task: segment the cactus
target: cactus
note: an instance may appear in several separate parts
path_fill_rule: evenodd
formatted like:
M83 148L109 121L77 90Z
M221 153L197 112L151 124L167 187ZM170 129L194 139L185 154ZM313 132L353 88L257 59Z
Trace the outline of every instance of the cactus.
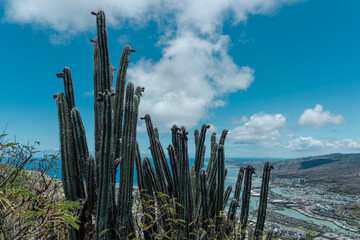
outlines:
M62 181L66 199L82 202L82 206L79 216L81 221L79 230L69 229L70 240L91 239L128 239L130 235L148 240L155 239L159 231L168 238L183 239L194 239L225 238L234 228L242 181L245 172L244 187L240 219L241 223L241 236L244 240L248 216L252 175L254 171L251 165L240 169L234 194L226 221L223 212L230 197L232 185L224 189L227 172L225 165L225 141L228 131L224 129L217 144L215 132L211 135L210 148L210 160L205 171L204 164L206 149L205 142L206 132L210 125L203 125L201 131L195 130L195 161L190 171L188 149L188 133L184 127L179 128L175 125L171 128L172 142L168 147L169 163L160 141L158 129L153 127L150 115L145 115L144 119L146 124L154 166L147 157L141 160L139 145L136 141L136 131L140 98L145 88L136 87L130 82L126 84L126 74L131 52L136 52L126 45L122 53L116 79L115 89L113 88L114 68L110 63L107 41L106 19L103 11L95 12L97 25L97 35L94 41L94 74L95 158L89 154L84 127L80 113L76 107L71 70L67 67L56 77L63 78L65 93L60 92L55 96L58 114L61 151ZM260 205L255 237L259 239L263 230L266 211L266 205L271 165L266 163L264 170ZM143 204L141 215L132 216L133 195L133 177L135 165L137 170L139 193ZM119 190L115 190L116 172L120 164ZM135 230L137 225L133 223L140 219L147 228ZM168 203L176 210L169 212L162 207ZM171 227L170 225L174 219L180 219L181 224ZM176 229L177 233L172 233L169 229ZM165 195L169 198L170 202L164 200Z
M228 218L230 221L234 221L236 213L237 206L239 205L239 200L241 189L243 178L244 172L244 168L242 165L239 170L238 176L235 188L234 196L231 202L228 214Z
M140 158L136 140L136 130L138 110L142 88L138 87L135 93L133 83L128 83L126 87L126 98L124 103L126 72L129 60L130 53L134 51L129 46L125 46L121 57L119 69L116 79L116 91L112 87L113 83L114 69L110 64L107 42L107 33L104 11L91 14L96 15L97 25L97 36L94 41L94 83L95 141L95 159L89 155L85 132L80 113L75 107L74 88L70 70L67 66L57 77L63 78L65 93L60 92L55 96L58 112L61 152L62 178L65 195L68 200L81 201L83 205L80 215L80 230L70 229L70 239L84 239L86 234L95 233L97 239L105 239L114 238L125 239L132 230L132 196L134 160ZM116 166L121 163L120 183L117 202L115 196L115 180ZM90 219L95 218L95 226Z
M258 212L258 216L255 231L254 236L256 240L262 239L263 232L264 228L264 224L266 216L267 199L268 195L269 188L270 174L272 168L273 170L273 167L268 160L264 165L261 188L260 197L260 203Z
M252 175L253 174L255 170L252 166L251 164L248 164L245 169L245 175L244 188L242 198L242 205L240 218L241 230L240 228L241 234L241 239L245 239L246 230L248 218L249 211L250 195L251 191Z

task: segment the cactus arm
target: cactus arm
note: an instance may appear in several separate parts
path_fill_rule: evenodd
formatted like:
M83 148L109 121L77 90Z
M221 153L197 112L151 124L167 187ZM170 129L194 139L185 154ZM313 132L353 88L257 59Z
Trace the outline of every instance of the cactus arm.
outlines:
M114 149L115 153L115 157L118 157L120 154L120 140L122 131L122 127L123 123L122 123L124 108L124 102L125 86L127 69L129 61L131 47L128 45L123 48L116 80L116 88L115 92L116 92L115 98L114 117L114 141L115 147Z
M150 142L150 150L153 157L154 164L156 173L160 184L161 192L166 193L167 193L164 173L161 166L161 158L160 153L158 147L156 143L156 138L151 120L151 119L150 115L146 114L145 116L145 120L147 128L147 130Z
M87 159L87 166L88 166L87 170L86 179L86 186L88 203L90 211L92 212L92 211L95 207L97 198L96 191L97 191L96 187L97 187L95 179L95 171L94 158L90 155Z
M231 202L229 209L228 215L228 219L232 221L234 221L236 214L237 207L239 203L239 200L241 189L244 173L244 168L242 165L239 170L238 176L235 188L234 198L233 199L234 203Z
M76 154L75 146L74 142L73 129L70 118L70 114L65 97L64 93L60 92L56 95L56 102L58 113L59 126L60 134L61 156L62 176L63 185L65 196L68 200L79 201L85 198L84 187L78 161ZM84 227L85 226L81 225L79 230L74 229L70 227L69 236L71 240L79 240L84 238ZM83 220L84 215L80 215L80 219Z
M183 130L182 132L178 132L179 150L179 203L182 207L179 207L179 218L185 221L185 226L180 226L179 232L178 239L183 239L187 238L188 234L187 225L188 227L188 218L187 218L189 206L188 195L189 185L188 183L190 180L187 174L187 169L188 167L186 163L187 159L186 152L186 146L187 136L183 133L185 133Z
M224 193L223 200L223 206L222 210L224 210L227 204L230 194L232 190L232 186L230 184L226 189Z
M260 197L260 201L257 220L256 225L254 236L256 240L258 240L262 239L263 232L264 230L264 226L266 215L267 200L269 188L270 174L272 168L273 170L273 167L268 160L264 165L261 188Z
M104 88L100 90L106 91L104 90L110 91L111 86L110 85L111 79L110 66L110 60L108 51L108 47L107 38L108 38L107 33L105 15L104 13L101 9L97 14L97 39L99 48L100 68L100 80L101 86Z
M198 140L197 140L195 158L195 173L197 177L198 178L201 167L201 160L203 153L204 142L205 142L206 131L208 128L208 126L204 124L201 129L200 135Z
M158 128L155 127L154 130L155 137L159 142L160 140L159 136L159 132Z
M132 83L128 83L126 93L126 98L124 122L124 130L127 129L129 130L125 132L122 144L122 159L120 165L120 175L119 198L118 208L119 212L118 217L118 230L120 234L120 239L126 239L130 231L131 220L132 214L132 197L133 185L134 163L136 151L136 128L138 105L138 98L134 94L134 87Z
M222 132L219 142L219 145L224 145L225 144L225 140L228 133L228 130L224 129Z
M157 138L156 141L157 147L160 153L161 159L160 157L162 167L164 171L165 175L168 185L168 190L169 196L173 196L175 191L174 187L174 183L167 160L163 149L159 140Z
M210 218L209 197L207 189L206 174L206 173L205 169L201 169L200 174L201 195L202 210L203 216L203 220L202 225L204 229L207 229L207 220Z
M104 90L101 84L100 73L100 63L99 48L97 38L97 36L94 41L94 71L93 75L94 85L94 114L95 120L94 118L95 128L95 158L100 150L102 131L102 116L101 118L102 110L102 103L98 101L97 100L98 94L104 92Z
M211 151L211 153L216 142L216 134L214 131L211 136L211 149L210 149Z
M80 113L77 108L74 107L71 111L71 120L73 127L73 132L75 143L77 155L77 159L79 160L80 165L80 169L83 177L86 179L86 174L88 166L87 165L87 158L89 157L89 153L87 143L85 132L85 128L84 128Z
M70 161L74 156L74 152L71 151L70 139L69 137L68 130L70 122L68 116L68 110L66 101L65 96L63 92L59 92L57 95L56 100L59 124L59 131L61 150L61 157L62 177L64 192L67 199L75 200L75 193L74 191L75 187L71 178L71 166Z
M174 148L176 156L177 156L177 159L179 159L179 147L180 147L178 138L177 134L179 129L177 126L177 125L174 124L171 129L172 135L172 144Z
M174 185L174 192L173 190L174 198L176 198L177 199L179 195L179 173L177 155L176 155L174 146L171 144L170 144L167 149L168 149L168 153L171 166L172 173Z
M103 230L108 229L112 227L112 223L111 221L114 214L114 207L115 203L114 194L114 163L112 153L112 116L111 95L109 91L104 91L102 99L103 105L102 124L103 124L102 128L103 135L102 133L101 146L99 156L99 186L98 193L99 197L97 205L96 232L98 236ZM112 235L109 231L99 238L101 239L105 239Z
M194 131L194 137L195 145L195 149L197 149L199 140L199 131L200 130L196 129Z
M139 146L138 142L136 142L136 149L135 160L137 176L137 180L140 194L142 194L142 193L145 188L144 184L143 169L141 165L141 158Z
M218 181L217 191L216 202L217 200L216 207L216 216L217 218L216 225L218 232L220 231L221 217L220 219L221 212L223 208L223 204L224 186L225 171L224 156L224 149L223 145L219 145L218 150L218 157L217 162L218 160L217 183Z
M215 160L216 162L216 157L218 145L216 142L212 148L210 157L209 162L207 168L207 181L209 182L210 177L213 175L213 170L214 172L213 168L217 169L216 168L216 165ZM216 170L215 171L216 173Z
M235 189L234 198L234 200L235 198L238 202L239 200L241 189L244 173L244 168L242 165L239 170L238 176Z
M242 198L242 205L240 219L241 228L240 231L241 239L245 239L247 223L248 219L249 208L251 189L252 177L252 173L253 175L255 169L253 168L251 164L248 164L245 169L245 173L244 188Z
M146 177L145 181L144 182L146 183L145 186L149 185L153 191L157 192L161 192L160 184L156 176L155 170L154 169L150 161L146 156L143 161L143 164L144 174ZM149 192L148 194L150 195L150 191L148 186L147 188Z
M141 164L144 182L144 188L142 196L142 201L143 205L144 218L144 222L145 226L151 226L153 227L146 228L143 232L145 240L150 240L155 239L152 237L152 233L155 232L157 227L156 224L152 225L154 219L156 219L154 208L155 209L154 191L153 190L156 183L155 174L155 173L151 164L150 160L146 157L145 157Z
M66 101L67 101L68 109L70 112L75 106L74 93L74 89L72 80L71 73L70 69L67 67L65 67L62 72L62 73L55 75L59 78L63 78L64 87L65 91Z

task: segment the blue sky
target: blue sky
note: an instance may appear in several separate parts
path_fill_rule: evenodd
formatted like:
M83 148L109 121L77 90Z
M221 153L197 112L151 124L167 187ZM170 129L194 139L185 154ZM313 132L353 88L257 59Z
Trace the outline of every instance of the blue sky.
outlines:
M6 132L21 142L41 141L40 150L51 152L59 148L58 126L56 108L52 95L63 90L62 82L54 76L66 66L71 68L75 87L76 104L82 114L91 150L93 146L93 128L92 63L93 45L89 40L95 36L95 19L89 11L104 9L107 14L111 63L117 68L122 49L125 44L129 44L138 51L131 56L127 79L145 87L140 109L142 115L150 112L154 123L161 131L161 140L164 146L170 143L169 127L174 123L186 126L190 131L190 145L193 145L192 131L204 123L213 125L211 129L219 135L224 127L230 131L226 145L226 157L297 157L338 152L360 152L360 73L359 69L360 61L360 2L356 0L310 0L306 1L280 0L197 1L133 1L129 3L112 0L101 1L90 0L86 5L77 0L50 1L38 0L13 0L0 3L1 59L0 128L6 128ZM141 121L138 128L138 138L144 156L148 154L148 140Z

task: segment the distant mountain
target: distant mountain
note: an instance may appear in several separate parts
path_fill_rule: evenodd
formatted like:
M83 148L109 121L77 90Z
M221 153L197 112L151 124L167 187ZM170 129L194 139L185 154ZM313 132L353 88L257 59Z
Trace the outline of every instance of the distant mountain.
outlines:
M283 160L272 162L274 166L273 176L284 178L305 178L308 182L313 183L326 184L331 186L331 191L342 193L346 193L360 195L360 154L345 154L336 153L332 154L326 155Z

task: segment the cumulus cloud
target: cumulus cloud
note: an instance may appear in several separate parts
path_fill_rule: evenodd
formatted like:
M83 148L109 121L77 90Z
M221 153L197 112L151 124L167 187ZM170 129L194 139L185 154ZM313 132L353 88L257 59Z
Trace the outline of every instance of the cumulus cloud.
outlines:
M130 1L122 0L89 0L85 1L81 0L65 0L59 1L37 0L5 0L5 17L7 21L19 23L28 23L48 29L53 29L59 32L68 32L72 33L79 32L93 28L93 19L89 13L102 8L107 14L108 22L110 26L121 26L122 23L146 25L148 21L156 21L160 22L165 20L169 23L176 25L199 30L203 33L212 33L217 30L221 26L228 16L232 16L234 25L238 23L246 20L249 14L270 14L276 11L284 4L290 4L301 0L228 0L224 1L208 0L186 0L182 1L168 0L134 0Z
M210 135L213 133L218 133L218 130L216 126L210 123L210 125L209 123L210 127L207 131L207 134Z
M295 137L295 133L289 133L285 135L287 136L285 137L290 138L294 138Z
M249 119L248 117L244 115L245 116L243 116L239 118L233 118L232 122L230 123L235 124L241 124L246 122L250 120Z
M150 113L154 121L168 129L173 124L184 125L188 128L192 128L202 119L206 116L206 110L214 106L219 106L219 99L225 94L248 88L252 82L254 70L248 67L240 67L235 64L227 53L228 45L229 41L228 37L223 36L216 41L212 41L200 38L191 32L185 32L169 42L167 47L163 51L163 56L161 60L155 63L149 60L143 60L134 65L128 72L129 80L134 82L139 85L146 86L146 92L143 94L147 101L142 101L140 108L140 114ZM220 99L220 103L224 102Z
M299 119L297 123L301 126L307 126L315 128L320 128L328 124L340 125L345 123L345 120L340 114L336 115L333 114L329 111L325 111L323 110L323 106L319 104L317 104L314 109L306 109Z
M59 1L37 0L5 0L5 20L16 23L24 24L31 24L36 27L54 31L58 43L61 36L69 37L85 31L94 30L94 17L90 15L91 11L102 9L106 12L108 27L120 28L125 24L138 27L144 27L150 22L157 22L159 35L158 44L162 51L162 57L156 61L143 59L131 66L128 71L129 80L146 87L146 101L141 101L140 114L150 113L160 130L167 130L173 124L183 125L190 129L196 125L202 119L207 119L207 110L225 106L224 95L247 89L254 80L254 69L248 66L238 66L233 60L229 54L231 39L222 33L222 28L225 22L235 25L246 20L249 14L274 14L285 4L292 4L301 0L227 0L223 1L211 0L186 0L182 1L168 0L134 0L130 1L120 0L105 0L101 1L93 0L65 0ZM266 133L262 138L274 138L278 136L278 131L274 130ZM123 35L118 38L118 42L127 42L127 36ZM256 127L244 127L248 130L256 131Z
M342 151L351 150L359 150L360 148L360 139L316 139L312 137L302 137L302 136L296 139L293 139L284 144L284 147L292 150L301 151L324 150L336 151L338 150Z
M279 129L286 127L286 117L281 114L267 114L263 112L252 115L249 121L240 126L236 127L229 132L229 137L234 143L261 144L267 145L272 144L277 144L277 140L279 140L281 136Z

